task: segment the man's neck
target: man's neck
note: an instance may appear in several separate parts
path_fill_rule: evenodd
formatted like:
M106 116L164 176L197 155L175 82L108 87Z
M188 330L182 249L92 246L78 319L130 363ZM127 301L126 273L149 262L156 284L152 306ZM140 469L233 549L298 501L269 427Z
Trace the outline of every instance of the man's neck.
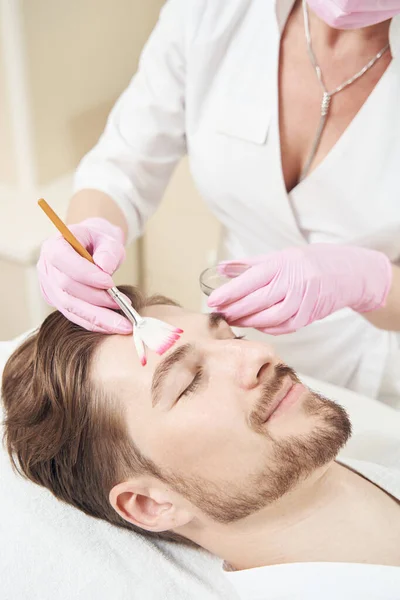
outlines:
M354 478L359 477L337 463L331 463L329 467L314 474L314 476L286 495L273 505L267 507L241 522L228 525L210 525L184 534L201 546L223 559L235 570L245 569L277 564L318 560L324 555L324 550L332 536L344 511L348 511L349 506L354 506L356 489Z

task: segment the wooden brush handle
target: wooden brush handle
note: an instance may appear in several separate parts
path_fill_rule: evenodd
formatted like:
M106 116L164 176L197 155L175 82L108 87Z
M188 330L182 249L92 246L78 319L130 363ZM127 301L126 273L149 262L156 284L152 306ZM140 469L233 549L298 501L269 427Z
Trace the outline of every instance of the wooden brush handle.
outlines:
M48 204L44 199L38 200L38 204L41 208L46 214L60 232L64 238L75 250L79 254L84 258L91 262L95 264L93 259L89 252L85 248L77 239L63 222Z

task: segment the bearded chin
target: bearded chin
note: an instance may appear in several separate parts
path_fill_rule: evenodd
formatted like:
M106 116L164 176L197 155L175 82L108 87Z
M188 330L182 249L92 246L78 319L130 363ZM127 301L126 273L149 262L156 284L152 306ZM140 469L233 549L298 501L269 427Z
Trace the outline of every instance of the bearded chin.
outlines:
M309 396L304 402L304 410L307 416L314 417L315 427L311 433L300 436L292 436L284 440L276 440L269 436L273 450L272 458L270 448L266 466L240 485L220 484L198 479L172 482L174 487L213 520L222 524L228 524L243 519L277 501L313 473L317 469L334 460L351 435L351 424L346 411L339 405L311 391Z
M316 470L322 467L335 459L340 451L344 447L351 435L351 423L347 413L343 407L313 392L304 403L304 410L307 415L317 417L317 422L312 432L301 436L293 436L286 439L274 442L274 458L273 475L274 485L273 493L275 501L292 489L300 482L312 474Z

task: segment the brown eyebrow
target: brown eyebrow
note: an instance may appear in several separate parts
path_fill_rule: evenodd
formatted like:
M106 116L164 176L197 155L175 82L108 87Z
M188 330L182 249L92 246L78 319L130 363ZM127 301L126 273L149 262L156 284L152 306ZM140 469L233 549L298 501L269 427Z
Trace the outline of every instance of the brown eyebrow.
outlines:
M171 370L177 363L181 362L186 358L188 354L192 352L194 348L192 344L188 343L178 348L166 358L156 367L153 377L151 389L152 399L152 406L155 407L160 400L161 390L166 378Z

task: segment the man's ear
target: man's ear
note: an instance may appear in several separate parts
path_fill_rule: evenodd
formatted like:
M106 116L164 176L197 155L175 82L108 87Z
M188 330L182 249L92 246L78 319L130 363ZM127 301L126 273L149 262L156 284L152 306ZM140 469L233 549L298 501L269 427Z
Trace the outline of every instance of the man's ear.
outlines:
M111 504L116 511L122 518L140 528L150 531L159 532L170 530L187 524L193 517L187 509L178 506L171 497L171 494L156 487L151 485L142 485L134 481L127 481L116 485L112 489L109 495L109 500Z

